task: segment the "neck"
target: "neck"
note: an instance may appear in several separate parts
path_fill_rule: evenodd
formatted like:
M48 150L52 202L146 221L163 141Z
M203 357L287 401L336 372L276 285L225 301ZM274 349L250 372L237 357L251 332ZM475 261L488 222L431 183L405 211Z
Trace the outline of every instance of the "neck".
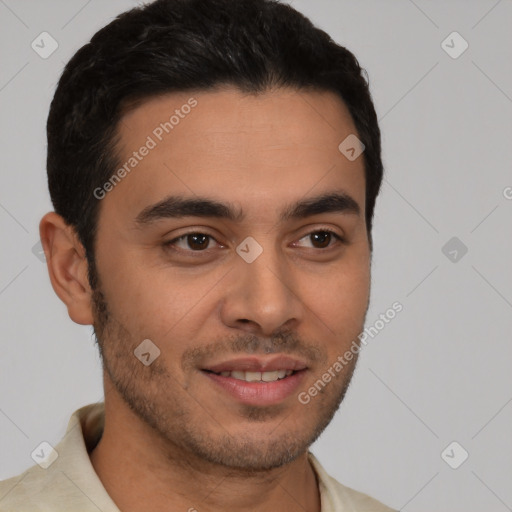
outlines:
M151 427L143 423L124 403L114 407L111 400L105 400L105 428L101 439L90 455L92 465L108 493L121 511L128 512L141 510L164 511L214 512L230 510L258 512L268 512L278 510L320 512L320 498L316 476L306 453L290 463L278 468L262 471L247 471L220 466L203 460L160 438ZM110 399L115 398L113 393L108 393Z

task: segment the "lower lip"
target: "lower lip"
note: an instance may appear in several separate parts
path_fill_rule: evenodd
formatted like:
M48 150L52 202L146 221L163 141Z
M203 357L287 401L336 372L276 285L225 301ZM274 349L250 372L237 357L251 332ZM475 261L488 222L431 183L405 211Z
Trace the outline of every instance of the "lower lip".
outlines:
M202 371L206 376L240 402L249 405L259 405L261 406L277 404L290 396L297 390L305 375L306 370L300 370L283 379L271 382L248 382L230 377L224 377L214 373Z

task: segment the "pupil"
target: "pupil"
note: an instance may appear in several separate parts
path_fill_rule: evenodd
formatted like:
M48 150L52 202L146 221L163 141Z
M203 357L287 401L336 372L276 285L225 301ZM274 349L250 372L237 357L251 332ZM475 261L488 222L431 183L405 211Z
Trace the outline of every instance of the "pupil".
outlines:
M322 248L328 246L330 241L331 234L327 232L319 232L311 235L313 238L313 242L319 242L319 243Z
M193 248L203 249L207 248L208 244L208 235L200 234L195 234L191 235L188 235L188 242L190 247Z

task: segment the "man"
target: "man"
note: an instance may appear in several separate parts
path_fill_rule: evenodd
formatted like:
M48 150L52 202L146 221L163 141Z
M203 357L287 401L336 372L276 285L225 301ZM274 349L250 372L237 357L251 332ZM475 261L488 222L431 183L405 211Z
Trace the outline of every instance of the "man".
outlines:
M332 419L347 390L356 362L370 294L371 234L373 212L382 177L379 130L367 83L354 56L290 7L271 0L160 0L123 14L99 32L68 63L58 85L48 119L48 177L54 211L43 217L39 227L52 285L75 323L93 325L104 367L104 402L80 408L71 418L65 438L53 449L43 450L41 464L0 485L0 510L133 511L390 511L388 507L331 479L308 449ZM339 358L351 348L353 357Z

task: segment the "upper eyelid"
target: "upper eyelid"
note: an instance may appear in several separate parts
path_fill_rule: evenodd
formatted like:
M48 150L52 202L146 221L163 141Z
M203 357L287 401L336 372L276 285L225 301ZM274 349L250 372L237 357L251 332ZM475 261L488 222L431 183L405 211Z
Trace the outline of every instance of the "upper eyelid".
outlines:
M174 238L173 240L178 239L185 236L195 234L204 234L214 238L216 236L210 233L211 229L210 227L197 227L190 230L191 231L187 231ZM338 230L331 226L323 225L319 225L321 226L315 228L307 227L304 229L309 229L300 237L306 236L312 233L322 231L326 231L334 233L340 236L344 236L336 231ZM341 231L341 228L337 228ZM302 228L296 231L300 231Z
M321 232L327 232L331 234L336 240L338 243L345 244L346 240L344 235L339 233L332 229L329 229L325 228L323 229L316 229L305 234L298 239L299 241L306 237L307 237L314 233Z
M165 242L163 243L168 244L178 241L186 237L191 235L200 234L205 235L216 241L216 242L220 244L220 243L215 236L205 231L204 232L200 230L195 230L197 231L192 231L184 233Z
M199 229L184 233L177 237L165 242L165 245L170 245L175 243L190 235L199 234L205 235L209 237L215 241L219 245L223 246L223 244L217 240L215 236L209 233L205 230L203 231ZM334 228L320 227L310 230L305 233L298 239L299 241L308 236L314 233L321 232L326 232L330 233L337 238L338 242L343 242L345 239L345 235L338 233ZM208 249L201 251L186 251L189 252L206 252Z

